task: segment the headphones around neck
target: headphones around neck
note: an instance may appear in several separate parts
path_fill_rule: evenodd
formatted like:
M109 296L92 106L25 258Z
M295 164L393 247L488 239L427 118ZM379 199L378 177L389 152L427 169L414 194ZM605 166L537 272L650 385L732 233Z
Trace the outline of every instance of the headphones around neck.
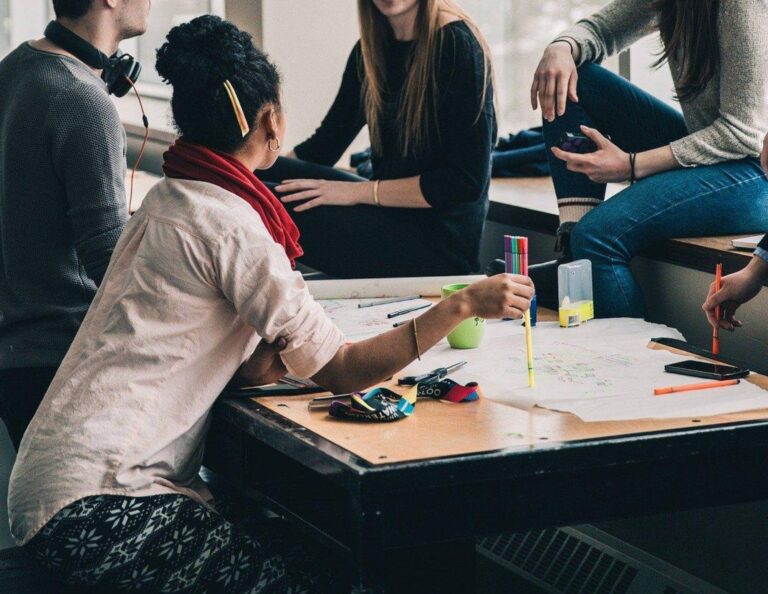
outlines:
M98 49L76 34L56 21L51 21L45 29L44 36L57 45L75 56L90 67L102 70L101 78L106 84L108 92L118 97L123 97L138 80L142 69L141 64L131 55L118 50L113 56L109 57Z

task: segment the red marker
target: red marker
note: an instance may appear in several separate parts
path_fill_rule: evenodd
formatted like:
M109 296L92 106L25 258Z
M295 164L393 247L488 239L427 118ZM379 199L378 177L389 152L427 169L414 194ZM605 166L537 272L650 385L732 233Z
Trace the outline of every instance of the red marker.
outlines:
M719 326L721 315L721 308L719 304L715 308L715 312L716 324L713 329L712 344L712 353L715 355L719 355ZM722 259L720 255L716 264L715 283L715 290L717 293L721 288L722 272Z
M682 385L660 388L654 388L654 396L664 395L679 392L699 390L714 388L724 387L738 384L741 380L735 379L727 380Z

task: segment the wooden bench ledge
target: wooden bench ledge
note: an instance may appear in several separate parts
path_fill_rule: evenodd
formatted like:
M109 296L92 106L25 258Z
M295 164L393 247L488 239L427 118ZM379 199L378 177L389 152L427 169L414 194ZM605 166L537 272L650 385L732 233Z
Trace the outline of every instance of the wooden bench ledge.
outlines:
M551 178L541 177L539 178L498 178L492 180L489 194L490 198L488 220L498 223L554 235L559 223L555 196ZM725 273L736 271L746 265L752 256L750 251L732 249L731 240L744 235L734 235L717 237L685 238L673 239L656 246L645 254L648 257L704 272L713 273L718 257L722 258ZM608 184L607 196L612 196L623 189L623 184Z

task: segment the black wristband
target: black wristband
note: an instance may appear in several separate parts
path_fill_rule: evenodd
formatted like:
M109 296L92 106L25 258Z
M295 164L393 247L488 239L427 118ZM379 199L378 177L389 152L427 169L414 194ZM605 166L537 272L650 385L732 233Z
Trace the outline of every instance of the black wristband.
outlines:
M573 42L568 38L564 37L561 37L554 40L549 44L551 45L557 42L564 42L568 44L571 50L571 55L573 56L576 52L576 48Z
M635 170L636 153L632 152L629 153L630 171L630 184L634 184L637 180Z

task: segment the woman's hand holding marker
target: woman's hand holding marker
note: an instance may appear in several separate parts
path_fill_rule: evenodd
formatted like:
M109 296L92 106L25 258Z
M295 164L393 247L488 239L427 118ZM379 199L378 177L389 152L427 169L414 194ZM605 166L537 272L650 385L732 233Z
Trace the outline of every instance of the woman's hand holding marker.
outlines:
M764 283L768 278L768 262L758 257L753 257L751 261L746 267L739 271L722 278L720 291L716 291L714 282L710 286L708 296L702 307L710 324L714 327L718 325L715 310L719 305L721 313L718 327L731 331L742 326L742 322L735 318L735 313L739 306L749 301L759 293Z
M467 317L475 316L488 319L512 318L521 318L530 307L534 292L533 283L529 277L520 275L504 273L476 282L454 296L458 297L463 294L469 299L471 310Z

